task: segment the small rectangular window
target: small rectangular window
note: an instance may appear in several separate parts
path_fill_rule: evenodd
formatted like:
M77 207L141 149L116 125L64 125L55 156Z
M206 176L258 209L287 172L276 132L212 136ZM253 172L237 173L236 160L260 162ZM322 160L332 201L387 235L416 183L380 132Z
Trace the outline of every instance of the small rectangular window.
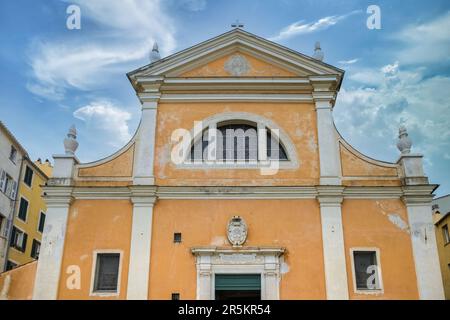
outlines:
M10 246L22 252L25 252L27 243L27 234L22 231L19 229L13 226L10 242Z
M9 158L12 162L16 163L17 153L17 151L15 147L13 146L11 146Z
M23 221L26 221L27 217L28 206L28 202L26 199L22 198L21 197L19 207L18 218Z
M40 216L39 220L38 229L39 232L43 233L45 222L46 214L42 212L40 212Z
M41 243L35 239L33 239L31 254L30 256L35 259L38 259L39 257L39 255Z
M117 292L118 286L119 271L120 255L119 253L97 253L94 286L93 292Z
M181 243L182 241L182 234L180 233L174 233L174 243Z
M24 178L24 182L27 186L31 187L32 185L33 174L33 170L28 166L26 166Z
M442 228L444 240L444 244L446 244L450 243L450 236L448 226L447 224L442 227Z
M180 300L180 294L178 293L172 293L172 300Z
M377 260L376 251L353 251L354 271L355 275L356 289L359 290L377 290L381 289L378 272L378 265Z

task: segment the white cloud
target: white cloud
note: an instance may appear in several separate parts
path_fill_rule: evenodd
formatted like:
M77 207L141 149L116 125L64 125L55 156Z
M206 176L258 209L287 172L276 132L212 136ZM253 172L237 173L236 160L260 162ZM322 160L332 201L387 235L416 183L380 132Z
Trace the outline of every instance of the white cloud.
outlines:
M354 64L360 60L358 58L354 58L356 59L344 60L338 61L339 64L349 65Z
M270 40L274 41L278 41L287 39L301 34L305 34L327 29L332 26L336 24L350 16L362 12L359 10L342 15L329 16L321 18L314 22L306 23L302 20L296 22L282 29L277 36L270 38Z
M420 69L410 71L402 70L401 65L397 62L378 69L368 69L357 72L349 77L358 84L349 88L342 89L337 100L335 116L338 128L342 128L343 135L351 138L355 145L367 147L367 151L378 150L379 154L385 154L388 149L396 155L395 141L399 124L404 122L413 140L413 148L424 153L428 160L432 159L446 150L450 150L450 119L448 115L450 108L450 77L437 75L432 77L424 77ZM364 79L364 75L368 75L369 79ZM393 158L385 160L396 160Z
M87 133L97 138L99 134L107 139L107 143L115 147L119 147L130 140L131 136L129 132L129 127L127 122L131 119L131 114L128 112L116 106L109 101L94 101L87 105L79 108L73 112L74 117L85 122L87 127Z
M450 62L450 10L444 14L433 20L425 23L409 25L398 32L392 35L392 38L403 43L403 49L398 52L398 58L402 64L420 64L433 63Z
M30 91L47 99L60 100L67 89L72 88L86 90L94 88L110 80L111 75L121 75L130 70L132 65L145 58L144 64L149 62L147 58L154 41L158 41L159 46L162 53L169 53L175 49L174 30L172 19L164 11L159 0L142 1L136 0L117 1L101 0L92 1L82 0L70 0L69 3L79 5L81 9L81 28L82 36L77 36L74 31L66 30L74 34L59 41L33 41L30 52L30 63L34 77L27 86ZM95 26L95 33L90 34L84 31L89 19Z

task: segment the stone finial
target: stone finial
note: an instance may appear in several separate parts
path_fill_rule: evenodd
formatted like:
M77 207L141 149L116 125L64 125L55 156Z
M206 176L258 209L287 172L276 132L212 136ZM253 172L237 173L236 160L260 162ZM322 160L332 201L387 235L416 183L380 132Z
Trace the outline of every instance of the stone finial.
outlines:
M69 129L67 136L64 140L65 153L69 155L74 155L76 150L77 150L79 144L76 139L77 132L74 124Z
M403 125L402 124L399 128L399 134L397 143L397 147L401 153L402 154L409 154L412 145L412 141L411 140L408 136L407 130L405 126Z
M156 61L161 59L157 42L155 40L153 47L153 48L150 54L150 62L152 63Z
M314 55L313 53L313 58L317 60L322 61L324 60L324 54L321 48L320 42L317 41L315 44Z

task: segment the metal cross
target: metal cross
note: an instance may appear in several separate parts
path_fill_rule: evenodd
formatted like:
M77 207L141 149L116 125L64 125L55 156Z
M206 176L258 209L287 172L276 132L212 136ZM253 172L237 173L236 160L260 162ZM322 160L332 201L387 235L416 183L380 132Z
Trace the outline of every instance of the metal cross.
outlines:
M236 22L231 24L231 27L234 28L244 28L244 24L240 22L239 21L237 18Z

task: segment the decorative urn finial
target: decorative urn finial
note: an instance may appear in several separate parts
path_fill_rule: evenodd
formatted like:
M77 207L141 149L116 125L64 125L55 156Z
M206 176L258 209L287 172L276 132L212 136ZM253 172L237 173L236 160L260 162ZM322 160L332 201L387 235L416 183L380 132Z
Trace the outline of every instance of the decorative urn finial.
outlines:
M313 53L313 58L317 60L322 61L324 60L324 54L322 50L321 51L321 46L319 41L318 40L315 44L314 55Z
M76 139L77 132L74 124L69 129L67 136L64 140L65 153L69 155L74 155L76 150L77 150L79 144Z
M397 143L397 147L401 153L402 154L406 154L410 153L411 145L412 147L412 142L408 135L406 127L403 125L402 124L399 128L399 134Z
M152 63L156 61L161 59L157 42L155 40L153 47L153 48L150 54L150 62Z

